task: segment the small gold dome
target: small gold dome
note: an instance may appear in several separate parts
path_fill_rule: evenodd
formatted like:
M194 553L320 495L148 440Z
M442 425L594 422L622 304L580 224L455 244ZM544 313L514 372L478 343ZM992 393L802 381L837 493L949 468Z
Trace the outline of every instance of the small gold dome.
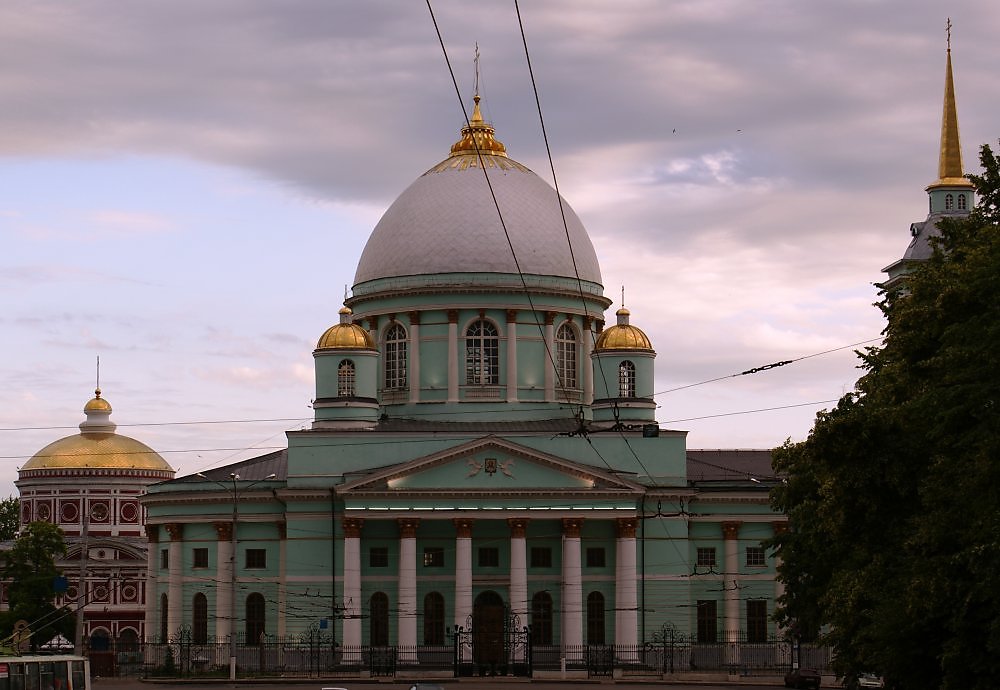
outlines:
M339 310L341 322L329 328L320 338L316 350L337 349L376 349L375 343L370 333L360 326L351 322L352 311L346 306Z
M595 351L621 350L644 350L652 352L653 348L649 339L643 331L637 327L629 324L630 312L623 307L616 312L618 323L604 330L597 339L595 346Z
M99 387L94 396L84 407L86 418L80 425L81 432L77 435L62 438L44 447L20 468L20 472L50 469L130 469L170 473L164 478L172 478L174 471L160 455L144 444L132 438L115 433L116 425L110 420L111 404L102 398Z
M160 471L174 473L169 465L160 455L144 444L132 438L114 433L83 433L55 441L38 451L19 471L46 469L130 469Z
M92 412L97 411L110 413L112 408L109 402L101 397L101 391L98 387L95 391L95 397L86 403L84 407L84 412Z
M485 122L482 116L479 104L481 96L477 95L473 97L475 103L473 112L468 124L461 129L462 138L452 146L450 156L475 155L507 157L505 146L495 136L495 130L490 124Z

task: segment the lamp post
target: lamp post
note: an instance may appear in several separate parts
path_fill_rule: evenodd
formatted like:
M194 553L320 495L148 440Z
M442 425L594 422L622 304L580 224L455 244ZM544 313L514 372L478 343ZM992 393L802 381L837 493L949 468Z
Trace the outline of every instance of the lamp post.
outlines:
M230 473L230 483L224 483L210 478L200 472L195 475L221 487L231 494L232 506L231 531L231 539L230 598L230 680L235 682L237 669L236 638L237 603L237 527L239 515L238 504L240 490L247 491L257 484L277 477L273 473L262 479L254 481L243 487L239 487L240 475L236 473Z

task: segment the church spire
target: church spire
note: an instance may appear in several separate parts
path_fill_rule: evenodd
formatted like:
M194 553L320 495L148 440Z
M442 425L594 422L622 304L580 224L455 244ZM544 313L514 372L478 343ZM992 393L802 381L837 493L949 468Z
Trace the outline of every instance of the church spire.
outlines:
M945 86L941 132L938 179L929 186L928 190L943 186L972 188L974 186L964 176L953 75L951 53L951 22L949 17L946 25L947 39L947 53Z

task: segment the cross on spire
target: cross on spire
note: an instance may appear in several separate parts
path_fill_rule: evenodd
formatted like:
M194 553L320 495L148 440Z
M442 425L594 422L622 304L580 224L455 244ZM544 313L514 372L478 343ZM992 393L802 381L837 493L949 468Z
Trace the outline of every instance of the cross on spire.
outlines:
M475 79L474 96L477 97L479 96L479 70L480 54L478 46L478 42L476 42L475 45L474 61L475 75Z
M952 22L948 16L946 24L947 48L948 52L950 52L951 30Z

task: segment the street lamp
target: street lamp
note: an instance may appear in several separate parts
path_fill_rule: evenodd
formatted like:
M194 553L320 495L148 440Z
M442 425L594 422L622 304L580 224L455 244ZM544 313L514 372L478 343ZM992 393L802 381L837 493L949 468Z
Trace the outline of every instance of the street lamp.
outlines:
M230 611L230 681L236 681L237 657L236 648L237 590L237 542L238 502L240 490L246 491L260 483L277 477L273 473L262 479L254 481L243 487L239 487L240 475L236 473L230 473L230 483L224 483L208 477L198 471L197 476L221 487L231 493L232 503L231 536Z

